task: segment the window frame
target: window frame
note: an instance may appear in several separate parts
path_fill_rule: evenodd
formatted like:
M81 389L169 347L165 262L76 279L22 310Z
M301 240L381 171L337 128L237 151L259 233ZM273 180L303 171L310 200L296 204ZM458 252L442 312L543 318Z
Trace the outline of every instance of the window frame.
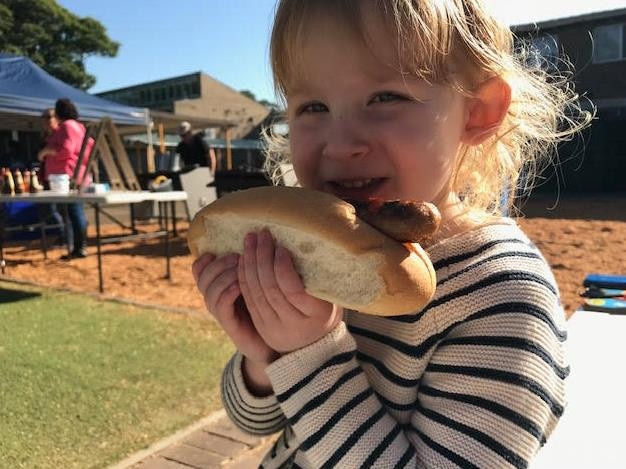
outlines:
M595 26L592 30L593 45L592 60L592 64L601 64L618 62L622 61L626 61L626 29L624 23L612 23L610 24L606 24ZM619 28L619 34L620 40L618 43L620 51L619 52L618 57L614 57L605 59L598 59L596 54L597 46L597 39L596 30L612 28L614 27Z

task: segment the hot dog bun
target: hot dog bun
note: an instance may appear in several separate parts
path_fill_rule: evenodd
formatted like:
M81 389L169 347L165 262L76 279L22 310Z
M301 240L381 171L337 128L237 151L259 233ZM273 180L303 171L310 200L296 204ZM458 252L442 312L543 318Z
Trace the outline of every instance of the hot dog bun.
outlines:
M207 252L220 256L234 252L243 253L243 240L246 234L268 228L278 244L288 249L292 254L295 265L309 294L347 308L366 313L385 316L405 314L420 310L432 298L436 283L434 269L427 255L418 244L413 244L411 250L356 217L354 206L330 194L301 188L280 186L276 187L261 187L234 192L222 197L199 211L190 225L187 240L191 252L196 257Z

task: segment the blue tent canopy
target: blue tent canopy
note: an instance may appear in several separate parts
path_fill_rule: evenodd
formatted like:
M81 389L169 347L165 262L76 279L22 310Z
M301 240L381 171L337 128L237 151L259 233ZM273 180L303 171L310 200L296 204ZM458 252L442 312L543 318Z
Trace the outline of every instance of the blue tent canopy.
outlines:
M0 113L16 114L26 116L39 116L44 109L54 107L55 101L60 98L69 98L77 107L81 120L98 120L105 117L110 117L116 124L139 125L145 125L148 121L148 111L144 109L131 107L112 102L102 98L94 96L73 87L53 77L27 58L13 55L0 53Z

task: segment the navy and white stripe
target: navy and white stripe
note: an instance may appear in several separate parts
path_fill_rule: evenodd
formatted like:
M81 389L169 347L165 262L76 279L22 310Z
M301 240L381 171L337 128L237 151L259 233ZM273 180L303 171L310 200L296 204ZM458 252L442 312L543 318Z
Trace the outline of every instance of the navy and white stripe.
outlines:
M506 219L436 244L428 250L439 280L436 295L425 309L414 314L392 317L376 317L348 311L344 323L315 344L280 358L267 369L276 395L257 399L246 390L240 370L241 357L236 355L223 372L222 393L228 414L243 430L267 435L283 428L284 433L262 463L264 469L285 467L316 468L353 467L408 468L416 467L525 468L553 430L565 408L564 382L569 372L563 349L567 335L557 287L543 256L511 220Z

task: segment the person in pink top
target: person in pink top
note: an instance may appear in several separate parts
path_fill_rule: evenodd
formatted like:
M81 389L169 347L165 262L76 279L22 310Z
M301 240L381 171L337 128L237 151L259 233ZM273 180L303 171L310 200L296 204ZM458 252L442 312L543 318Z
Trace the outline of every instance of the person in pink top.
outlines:
M40 150L46 147L49 139L59 126L59 122L55 113L54 108L46 108L41 115L41 127L42 129ZM67 236L65 234L65 221L59 211L56 203L43 205L42 212L40 216L44 217L47 223L51 223L60 227L61 233L57 244L62 245L66 243ZM46 158L41 163L41 172L39 173L45 189L50 189L44 174L46 174Z
M55 113L60 125L48 139L46 146L38 154L38 158L42 163L45 159L44 170L44 178L46 182L51 174L67 174L73 177L86 129L78 120L78 111L72 101L66 98L58 99L55 105ZM72 226L72 230L67 230L70 253L61 258L65 260L87 257L86 244L86 234L87 222L82 203L69 203L67 207L68 215ZM89 177L86 173L86 166L82 164L75 182L80 185L84 177ZM89 154L94 141L90 141L89 146L86 150L85 155Z

